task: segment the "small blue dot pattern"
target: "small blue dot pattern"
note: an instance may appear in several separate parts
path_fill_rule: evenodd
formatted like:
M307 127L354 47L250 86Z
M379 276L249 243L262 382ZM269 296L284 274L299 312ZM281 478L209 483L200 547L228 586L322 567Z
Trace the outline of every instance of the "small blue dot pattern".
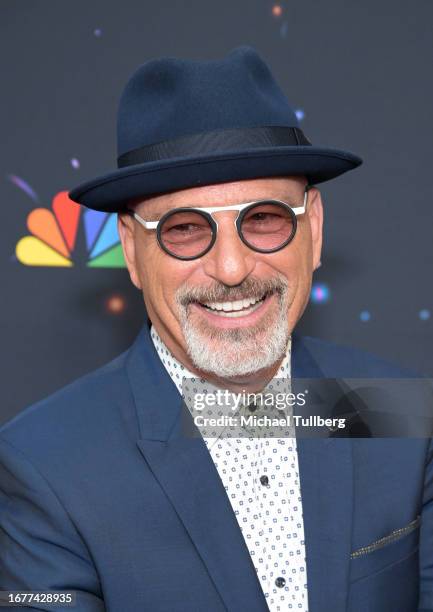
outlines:
M270 612L296 611L308 612L307 579L304 532L296 437L268 438L264 437L218 438L204 438L205 442L225 489L251 557ZM188 393L188 379L191 379L191 393L196 375L183 366L170 352L152 325L151 337L159 357L182 396ZM291 341L277 376L290 379L291 371Z

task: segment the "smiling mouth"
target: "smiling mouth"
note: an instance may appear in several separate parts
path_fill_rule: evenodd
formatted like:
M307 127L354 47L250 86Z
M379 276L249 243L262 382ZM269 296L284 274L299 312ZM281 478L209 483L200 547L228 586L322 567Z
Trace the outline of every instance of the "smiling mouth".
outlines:
M215 302L196 302L196 304L215 315L225 318L238 318L249 315L259 308L263 303L273 292L268 292L259 297L253 297L235 301Z

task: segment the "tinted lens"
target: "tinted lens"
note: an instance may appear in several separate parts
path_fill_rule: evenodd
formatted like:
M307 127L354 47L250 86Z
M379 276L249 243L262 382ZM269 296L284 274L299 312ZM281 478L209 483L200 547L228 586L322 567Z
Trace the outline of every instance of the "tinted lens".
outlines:
M240 230L245 241L253 248L265 251L269 251L277 249L289 241L293 238L296 223L294 214L289 207L273 202L265 202L257 204L246 210L241 222Z
M212 240L212 229L207 219L202 215L193 211L183 211L171 214L163 221L160 231L159 237L163 246L167 251L175 256L188 258L200 256L209 246Z

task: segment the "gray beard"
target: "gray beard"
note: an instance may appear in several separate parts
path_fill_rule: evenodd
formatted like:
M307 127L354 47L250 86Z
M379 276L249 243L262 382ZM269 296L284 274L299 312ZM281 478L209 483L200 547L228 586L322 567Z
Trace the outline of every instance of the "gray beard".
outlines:
M286 292L279 296L279 310L277 318L264 330L249 329L245 328L218 330L213 330L211 334L200 331L197 325L193 324L188 314L187 306L180 306L180 321L186 344L188 354L195 367L201 371L211 373L221 378L227 378L240 376L256 372L270 367L280 361L286 352L290 336L286 308ZM214 347L216 342L218 348Z

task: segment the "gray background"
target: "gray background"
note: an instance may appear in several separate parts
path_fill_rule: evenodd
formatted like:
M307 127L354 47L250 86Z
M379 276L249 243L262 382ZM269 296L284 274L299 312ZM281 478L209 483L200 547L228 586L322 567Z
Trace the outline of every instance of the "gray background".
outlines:
M40 206L50 208L54 194L116 167L115 119L119 94L135 67L153 57L171 55L194 59L217 59L240 44L253 44L271 67L292 105L306 113L301 125L312 143L350 149L365 159L363 167L321 186L326 211L324 261L314 280L328 284L332 295L327 303L311 304L297 329L303 333L363 348L429 376L433 375L432 286L433 253L432 188L432 112L433 1L344 0L281 2L281 17L271 14L274 3L264 0L153 0L74 0L0 0L1 122L1 272L2 276L1 319L2 385L5 390L0 421L117 355L131 343L143 321L142 296L132 287L125 269L90 269L78 263L71 269L22 266L14 257L16 241L26 234L26 216L37 204L8 178L12 174L23 178L37 193ZM112 294L121 295L126 306L120 314L111 313L105 305ZM80 160L80 169L72 168L71 157ZM359 318L362 311L370 312L369 322Z

